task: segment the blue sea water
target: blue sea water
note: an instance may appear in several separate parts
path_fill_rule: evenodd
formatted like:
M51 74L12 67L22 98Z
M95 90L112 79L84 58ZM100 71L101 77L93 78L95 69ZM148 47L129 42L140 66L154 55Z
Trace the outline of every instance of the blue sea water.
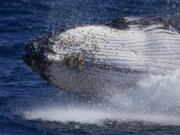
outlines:
M124 95L117 95L111 98L110 102L97 103L84 101L84 99L65 93L51 86L37 74L33 72L24 62L22 58L24 51L25 44L30 40L51 31L84 24L101 24L118 17L131 16L154 15L169 15L180 14L180 0L0 0L0 135L82 135L86 134L99 135L127 135L131 134L142 135L180 135L180 86L180 72L176 72L173 77L157 78L149 78L148 85L142 85L143 92L141 91L127 93ZM152 97L153 93L157 94L152 100L148 96ZM129 114L122 112L123 109L128 110Z

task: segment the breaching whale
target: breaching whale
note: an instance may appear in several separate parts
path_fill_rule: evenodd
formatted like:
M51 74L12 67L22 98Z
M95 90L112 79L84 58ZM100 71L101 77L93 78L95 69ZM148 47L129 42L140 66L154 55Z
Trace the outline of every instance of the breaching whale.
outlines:
M168 16L164 17L160 16L153 17L152 15L147 17L126 17L117 19L102 25L85 25L49 33L36 39L31 41L26 45L24 59L29 66L36 72L37 72L51 84L59 88L64 91L82 96L83 97L102 97L106 94L110 94L116 91L120 91L135 87L137 86L137 82L145 78L149 75L165 75L175 70L179 69L180 65L180 20L179 16Z

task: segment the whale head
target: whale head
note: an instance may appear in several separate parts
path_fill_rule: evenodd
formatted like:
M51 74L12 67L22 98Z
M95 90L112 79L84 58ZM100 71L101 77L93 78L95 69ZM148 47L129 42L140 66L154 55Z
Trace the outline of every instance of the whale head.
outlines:
M96 38L98 36L94 34L93 35L92 31L101 30L101 27L95 26L83 26L85 27L80 27L58 32L52 32L29 42L28 43L25 48L25 52L24 59L29 66L35 71L43 74L44 70L50 66L52 64L58 63L68 67L74 68L81 69L84 63L88 64L92 64L92 59L94 63L96 61L94 57L97 51L98 52L100 48L100 47ZM99 37L103 40L105 40L104 37Z
M119 49L123 47L123 41L118 40L119 30L105 26L91 25L93 26L84 26L70 29L59 32L53 32L38 38L38 39L30 41L26 46L25 51L24 59L29 66L36 72L38 73L44 78L51 84L71 93L74 93L86 97L99 96L100 93L105 93L107 86L110 86L112 82L121 85L125 83L122 80L119 84L115 78L108 79L113 74L118 78L116 71L124 72L129 72L131 68L123 66L123 64L121 68L116 61L113 61L114 57L115 59L119 58L114 55L118 53ZM125 30L122 30L122 36L126 35L128 37L130 33ZM118 46L110 46L112 41ZM133 51L132 55L136 54ZM125 75L121 74L122 78ZM99 89L97 91L94 89Z

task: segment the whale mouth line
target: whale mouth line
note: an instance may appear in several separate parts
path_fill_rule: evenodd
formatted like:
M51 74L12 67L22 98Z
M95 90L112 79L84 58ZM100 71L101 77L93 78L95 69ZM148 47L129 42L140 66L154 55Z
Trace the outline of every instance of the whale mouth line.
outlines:
M141 74L146 73L146 72L135 70L131 70L130 68L122 67L120 68L112 67L109 65L97 65L97 67L94 67L91 65L90 64L82 65L85 60L78 56L68 56L61 61L53 61L53 62L49 60L44 59L40 56L32 54L25 54L23 57L23 58L26 62L28 66L30 66L33 70L34 71L39 73L43 73L48 67L54 64L61 64L67 67L67 69L72 70L76 70L83 71L84 69L95 68L101 69L104 70L112 70L116 72L120 72L124 74L132 73L133 74ZM69 58L71 58L74 60L71 64ZM76 60L79 59L81 60Z

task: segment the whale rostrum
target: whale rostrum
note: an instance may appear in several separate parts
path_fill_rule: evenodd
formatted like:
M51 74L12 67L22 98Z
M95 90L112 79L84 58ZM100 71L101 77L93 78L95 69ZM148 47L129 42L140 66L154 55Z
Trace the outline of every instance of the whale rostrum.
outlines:
M122 91L131 88L136 87L139 80L141 80L152 74L155 75L165 75L170 73L175 70L179 69L180 65L180 23L179 25L180 20L179 16L167 17L156 16L158 17L130 17L120 18L102 25L86 25L50 33L31 41L26 45L24 58L26 62L33 70L37 72L51 84L65 91L85 97L102 97L106 94L110 94L116 91Z

